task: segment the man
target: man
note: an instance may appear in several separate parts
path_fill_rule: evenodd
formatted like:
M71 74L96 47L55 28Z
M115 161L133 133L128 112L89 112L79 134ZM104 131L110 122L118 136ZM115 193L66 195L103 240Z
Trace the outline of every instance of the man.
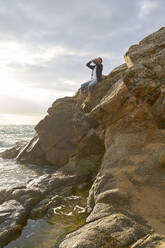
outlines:
M100 57L96 58L90 61L86 64L91 70L92 68L92 71L91 80L82 84L81 83L80 92L80 97L76 99L81 100L82 98L82 90L86 87L88 86L88 94L87 101L90 101L91 99L91 97L94 85L95 85L102 80L102 69L103 71L102 59L103 58ZM91 65L92 62L95 65Z

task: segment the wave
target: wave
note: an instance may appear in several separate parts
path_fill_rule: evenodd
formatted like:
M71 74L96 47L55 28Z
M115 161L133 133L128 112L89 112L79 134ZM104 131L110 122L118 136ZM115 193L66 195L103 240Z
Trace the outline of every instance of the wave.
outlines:
M4 148L9 148L13 146L17 143L20 142L22 143L27 142L33 137L35 132L34 130L34 126L28 125L24 125L20 126L0 126L0 150L2 150Z

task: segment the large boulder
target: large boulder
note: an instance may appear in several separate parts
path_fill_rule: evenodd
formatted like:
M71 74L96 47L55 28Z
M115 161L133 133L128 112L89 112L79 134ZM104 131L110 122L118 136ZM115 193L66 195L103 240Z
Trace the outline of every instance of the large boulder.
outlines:
M147 62L147 60L152 59L156 56L159 55L160 55L164 52L165 46L165 27L162 27L161 29L156 32L153 33L145 38L138 43L140 44L133 45L131 46L124 56L126 64L127 64L128 68L140 63Z
M78 147L80 142L87 134L91 128L95 128L97 126L97 122L93 119L84 114L80 106L73 98L69 97L64 97L66 98L59 99L54 102L51 108L48 109L48 115L42 120L38 124L35 128L37 134L33 139L23 150L18 156L17 159L20 161L24 160L35 163L39 162L48 163L54 165L58 168L68 163L70 158L77 153Z
M22 149L19 150L19 152L16 157L17 161L21 162L22 163L26 163L26 162L38 165L50 164L49 163L46 158L46 156L41 146L41 143L39 138L37 134L35 134L35 136L31 139L29 143L25 145Z
M128 51L125 55L125 59L126 63L129 68L124 75L123 79L129 90L136 97L138 101L144 102L150 105L150 109L157 124L161 128L165 128L165 119L164 110L165 104L164 100L165 84L165 44L164 40L165 36L165 28L161 28L160 30L150 35L144 39L137 45L131 46Z

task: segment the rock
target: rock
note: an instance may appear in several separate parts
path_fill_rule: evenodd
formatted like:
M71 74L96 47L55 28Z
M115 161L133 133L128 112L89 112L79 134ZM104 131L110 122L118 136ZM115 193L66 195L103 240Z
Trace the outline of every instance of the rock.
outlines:
M131 46L128 51L125 55L125 61L128 67L129 68L135 65L136 64L142 63L147 60L154 57L158 54L162 54L160 53L164 52L165 46L164 37L165 39L165 27L164 27L152 34L143 39L139 44Z
M47 211L51 211L55 207L62 205L65 200L72 196L73 192L76 188L78 186L85 183L84 177L79 176L75 175L65 175L61 173L57 173L52 175L45 175L40 177L36 179L31 180L27 185L23 185L19 187L5 189L1 189L0 192L1 199L0 204L0 248L7 244L9 242L17 237L21 232L26 222L29 217L34 218L41 217L45 215Z
M156 102L155 100L153 106L152 104L152 108L151 110L154 117L158 126L159 127L164 129L165 127L165 116L164 112L165 106L165 86L163 85L162 85L159 90L159 95L156 99Z
M122 72L122 77L112 84L107 92L97 105L94 106L90 113L97 120L104 131L103 135L105 150L100 170L90 190L88 201L88 210L90 214L87 219L87 224L78 230L66 236L59 248L80 247L121 247L125 246L138 247L163 247L165 237L160 235L165 235L164 216L164 209L165 203L164 199L165 173L164 169L165 131L162 124L164 120L163 109L163 97L164 91L163 80L165 68L164 59L165 55L164 50L164 40L165 28L148 37L137 45L131 47L125 57L128 68ZM117 222L113 225L115 217L118 221L122 215L124 228ZM136 223L136 231L130 227L131 223ZM149 54L154 47L156 50ZM114 233L117 232L119 236Z
M57 166L65 165L69 161L69 157L71 157L75 152L80 139L86 134L91 127L90 126L87 120L87 118L81 110L78 105L74 104L76 103L71 100L73 99L68 99L57 100L53 105L54 110L54 114L46 118L39 123L36 127L36 129L40 137L41 143L42 143L42 147L46 154L47 160L53 164ZM57 113L56 111L57 108Z
M8 196L8 199L13 199L17 200L22 203L22 204L26 209L28 211L32 209L35 204L39 202L42 198L42 194L40 190L33 189L27 188L23 189L14 189L11 194L9 198Z
M148 229L141 225L139 225L124 215L120 214L114 214L100 219L87 224L76 231L66 236L66 237L62 242L58 248L82 248L87 247L91 248L95 247L98 248L102 247L107 248L112 247L116 247L120 248L131 244L136 240L144 236L148 231Z
M48 209L52 208L53 207L57 207L61 205L62 205L62 197L58 196L60 195L55 195L53 198L49 197L51 198L46 198L39 202L33 209L30 214L30 218L34 219L36 218L40 218L42 217L47 213Z
M102 218L105 217L112 215L110 214L115 214L116 212L115 208L109 204L105 203L98 203L94 204L93 208L91 208L89 208L89 203L88 206L88 213L89 213L91 214L87 217L86 222L89 223ZM91 209L92 209L92 213L91 210ZM88 200L89 202L89 199Z
M48 111L49 115L48 115L42 120L39 123L35 128L37 132L36 136L18 156L18 160L23 160L27 161L32 162L38 161L40 164L40 160L56 166L57 168L67 164L70 158L76 152L79 142L86 133L93 127L97 125L96 121L90 121L88 116L85 115L78 104L70 97L65 98L56 100Z
M153 248L161 248L165 247L165 240L164 236L161 236L157 234L150 234L146 235L143 239L138 240L138 242L137 242L132 246L130 247L133 248L144 248L148 247Z
M46 157L44 151L42 149L38 135L36 134L30 142L22 148L17 156L16 160L23 163L28 162L34 164L44 165L45 164L50 164L46 159Z
M72 174L80 175L85 177L86 176L89 178L96 175L98 171L104 151L104 146L101 141L97 133L94 129L90 129L88 133L80 141L76 152L70 159L67 165L62 168L62 169L65 173Z
M125 71L128 69L126 64L123 64L113 70L112 71L106 78L102 78L104 79L96 85L95 84L94 90L92 94L92 98L90 102L86 102L86 100L82 103L82 107L85 112L88 113L96 106L99 104L103 97L107 95L109 90L110 90L113 85L120 79L121 79ZM87 97L87 89L85 89L83 93L84 94L84 98Z
M25 210L24 208L18 201L14 200L9 200L11 201L7 201L0 205L0 223L3 223L3 226L1 227L1 231L4 230L5 230L5 222L7 223L14 220L15 223L18 224L19 224L20 217L22 219L22 217L25 217ZM8 217L12 215L12 219L11 217ZM8 216L7 220L6 217L6 216ZM23 218L24 219L26 218Z
M25 223L26 219L27 218L25 209L18 201L14 200L9 200L11 201L7 201L0 205L0 247L2 247L5 245L16 236L20 232L22 228Z
M4 201L5 203L6 198L7 200L8 198L11 194L13 190L12 188L0 188L0 203L1 205Z
M163 247L165 242L165 217L164 212L165 200L164 196L165 182L165 132L164 97L165 91L164 87L165 69L165 27L144 39L137 45L132 45L124 57L126 63L116 68L95 87L90 104L83 109L84 100L80 102L75 101L75 97L67 97L56 100L48 110L48 114L35 128L37 134L25 148L18 154L18 160L32 162L40 164L48 163L56 167L56 173L52 175L45 175L28 183L24 188L0 191L1 203L8 207L9 201L16 201L21 216L22 211L34 218L38 215L42 217L45 213L52 214L51 206L60 207L61 202L65 201L65 197L75 191L91 185L87 202L88 215L84 226L66 236L59 245L60 248L108 247L129 247L133 248L140 247ZM87 90L83 91L83 98L87 97ZM6 220L7 212L2 218L2 222ZM16 225L23 224L16 221Z
M17 143L15 146L0 153L0 157L2 157L4 159L11 159L16 158L20 151L24 146L26 144L21 143Z
M50 193L55 190L57 192L65 191L64 190L64 189L78 184L82 181L80 180L84 180L84 177L79 176L75 175L67 175L60 173L55 173L57 174L49 175L45 175L33 180L27 184L27 189L33 190L36 191L40 191L42 195L46 195Z
M130 47L128 51L125 56L125 61L129 68L124 74L123 79L130 92L136 97L138 101L144 102L150 105L150 109L157 124L161 128L165 128L165 118L163 110L164 110L164 97L165 79L165 63L164 59L165 55L165 44L164 40L165 34L165 28L161 28L160 30L152 34L141 41L138 45Z
M136 104L134 96L130 97L126 104L121 104L122 107L119 106L121 97L123 95L123 100L129 96L123 84L118 84L118 89L114 88L114 91L98 106L93 111L93 113L99 121L106 128L105 135L105 152L99 176L97 178L91 190L90 197L91 198L90 205L91 209L96 203L108 203L116 209L119 209L122 205L122 210L132 214L142 216L151 225L157 230L159 229L163 231L163 225L162 221L164 217L164 212L162 207L165 203L163 198L164 186L164 169L160 169L163 162L163 157L165 146L164 140L165 138L165 130L159 130L155 124L154 119L149 110L145 104ZM146 210L146 201L150 210ZM116 111L116 115L112 114ZM154 204L153 208L150 206ZM157 216L156 220L154 216Z
M36 190L31 189L27 188L26 185L18 187L5 189L1 189L0 192L1 199L0 204L0 247L4 247L7 243L16 238L21 232L24 226L25 225L30 212L35 205L35 204L39 202L42 198L41 192Z
M135 108L136 102L136 98L131 95L128 90L128 89L125 84L122 80L119 80L113 85L106 96L102 99L101 103L96 106L96 107L92 109L91 113L98 121L101 124L105 127L106 126L111 124L109 123L113 123L118 120L125 116L127 116L128 112Z
M0 248L1 248L5 247L3 246L6 245L12 240L16 239L21 233L21 231L23 227L23 226L19 224L17 225L13 225L13 226L6 229L6 230L1 233L0 234Z

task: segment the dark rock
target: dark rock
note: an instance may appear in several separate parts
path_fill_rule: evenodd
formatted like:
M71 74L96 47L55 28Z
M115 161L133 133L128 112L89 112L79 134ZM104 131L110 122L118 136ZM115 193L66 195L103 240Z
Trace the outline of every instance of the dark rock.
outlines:
M16 160L22 163L28 162L34 164L43 165L50 164L46 159L44 151L42 149L39 138L36 134L32 140L25 146L21 149L17 156Z
M25 223L27 216L25 209L22 204L15 200L9 200L11 201L7 201L0 205L0 247L2 247L15 237L15 235L19 233Z
M16 158L19 153L25 144L21 143L17 143L15 146L0 153L0 157L2 157L4 159L11 159Z

